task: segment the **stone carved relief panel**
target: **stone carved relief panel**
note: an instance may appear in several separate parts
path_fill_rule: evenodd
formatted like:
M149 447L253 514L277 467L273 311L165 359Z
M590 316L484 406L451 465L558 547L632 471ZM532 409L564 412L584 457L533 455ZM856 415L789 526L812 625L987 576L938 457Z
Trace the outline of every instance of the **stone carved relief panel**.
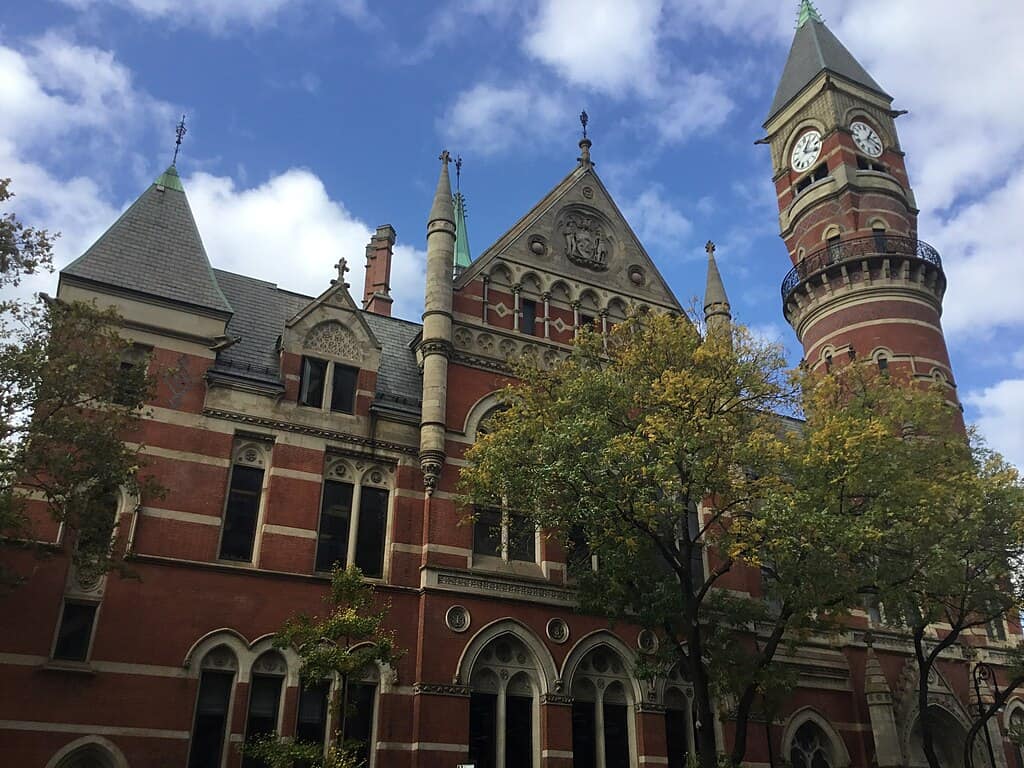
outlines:
M359 362L363 360L365 353L354 333L339 322L329 321L317 325L309 331L304 340L304 346L307 350L320 353L330 357Z

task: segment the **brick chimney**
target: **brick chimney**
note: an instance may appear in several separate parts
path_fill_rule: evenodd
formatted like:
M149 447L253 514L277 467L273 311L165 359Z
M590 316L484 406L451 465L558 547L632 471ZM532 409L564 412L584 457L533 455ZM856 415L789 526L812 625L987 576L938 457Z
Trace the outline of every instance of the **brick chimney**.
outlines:
M394 246L396 235L394 228L390 225L383 225L378 227L366 248L366 263L363 302L363 308L378 315L391 316L392 298L390 294L390 278Z

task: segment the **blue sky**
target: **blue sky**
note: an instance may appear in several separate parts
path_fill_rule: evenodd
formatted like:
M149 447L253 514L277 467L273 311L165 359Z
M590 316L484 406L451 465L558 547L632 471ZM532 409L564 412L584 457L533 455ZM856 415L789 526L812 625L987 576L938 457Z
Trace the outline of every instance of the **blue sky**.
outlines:
M13 177L18 212L34 223L64 232L57 251L61 265L78 255L170 161L175 121L186 112L189 128L179 164L212 263L315 295L327 285L339 255L358 268L371 227L390 222L399 234L394 287L397 313L415 320L421 307L424 233L441 147L464 156L462 187L469 201L469 238L475 254L492 243L576 164L580 109L588 110L596 168L683 303L703 291L705 240L713 238L735 314L759 333L785 343L795 363L798 347L781 314L778 287L790 265L778 233L768 149L755 145L793 34L797 2L760 0L455 0L373 3L356 0L36 0L5 7L0 33L0 174ZM1017 220L1024 209L1024 58L1016 47L1024 26L1024 5L984 0L968 4L944 0L819 0L823 18L908 115L897 122L921 213L919 234L941 252L949 280L944 322L966 413L1009 458L1024 466L1024 272ZM44 278L29 287L52 291L55 280Z

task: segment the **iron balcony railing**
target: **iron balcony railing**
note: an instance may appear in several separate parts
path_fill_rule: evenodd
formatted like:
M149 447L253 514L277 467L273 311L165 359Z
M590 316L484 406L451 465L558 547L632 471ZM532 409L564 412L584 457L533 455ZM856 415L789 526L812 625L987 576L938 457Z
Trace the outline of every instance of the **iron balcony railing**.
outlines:
M879 233L874 235L839 241L828 245L804 258L787 274L782 283L781 292L784 303L801 282L812 276L842 263L860 260L866 257L893 256L918 259L942 269L939 253L929 243L913 238Z

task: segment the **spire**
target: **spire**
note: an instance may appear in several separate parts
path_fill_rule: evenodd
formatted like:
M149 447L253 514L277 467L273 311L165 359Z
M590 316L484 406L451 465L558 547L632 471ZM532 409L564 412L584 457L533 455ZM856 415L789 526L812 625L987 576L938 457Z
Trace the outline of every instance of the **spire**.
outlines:
M821 16L811 0L801 0L800 6L798 11L797 28L802 27L808 20L812 20L823 23Z
M875 92L891 101L890 97L826 26L811 0L802 0L798 12L797 28L784 70L768 115L768 121L779 112L823 71L827 71L846 80Z
M167 301L182 303L221 315L231 315L232 309L217 283L177 170L171 164L87 251L62 271L61 280L81 280Z
M706 245L705 249L708 255L707 277L704 301L704 317L709 333L718 328L730 328L732 319L731 309L717 265L714 255L715 251L715 244L709 240Z
M456 276L471 265L472 261L468 239L468 232L466 224L466 211L465 198L460 188L462 160L461 156L455 160L457 181L456 190L453 200L455 217L456 237L454 248L454 267Z
M450 156L448 150L443 150L439 157L441 164L441 170L431 210L428 219L428 223L436 221L445 221L455 224L453 201L448 167Z

